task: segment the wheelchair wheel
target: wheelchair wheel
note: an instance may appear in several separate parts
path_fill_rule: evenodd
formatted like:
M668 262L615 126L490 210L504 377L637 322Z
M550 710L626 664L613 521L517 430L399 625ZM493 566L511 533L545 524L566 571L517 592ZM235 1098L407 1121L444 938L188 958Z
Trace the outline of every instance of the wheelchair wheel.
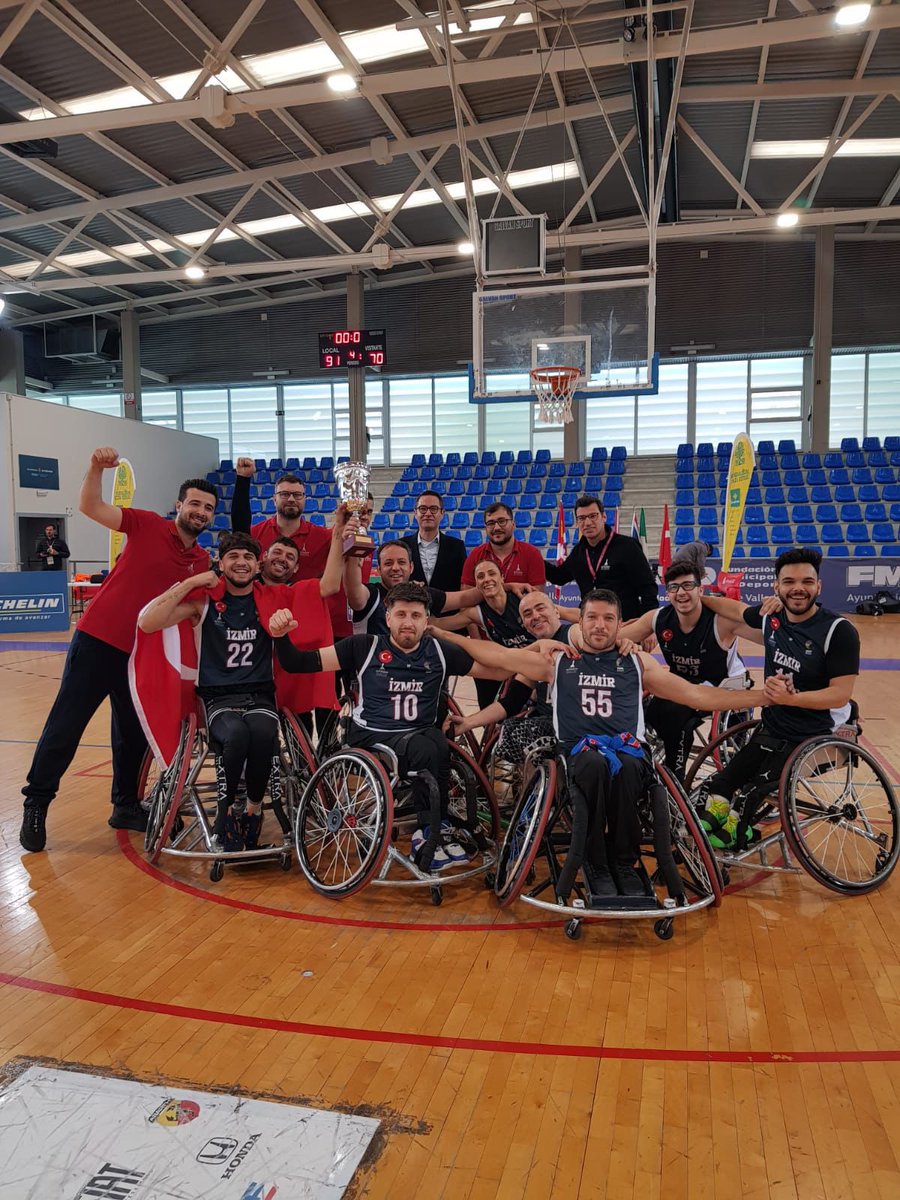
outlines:
M805 870L825 887L842 894L863 894L876 888L890 876L900 855L900 810L889 778L872 754L854 742L831 734L809 740L797 747L785 764L780 781L781 820L790 847Z
M557 785L557 765L555 759L546 759L537 763L526 783L519 801L514 810L499 852L495 883L495 894L501 906L506 907L518 897L526 884L544 835Z
M368 884L381 868L388 851L393 815L393 801L389 779L383 765L376 756L361 750L342 750L317 768L303 790L295 818L295 846L301 870L312 887L322 895L341 898L351 895Z
M181 736L175 757L167 770L161 776L148 820L148 826L145 838L145 847L151 863L157 863L163 848L169 839L183 798L192 763L197 737L197 718L193 713L182 722Z
M468 752L471 757L478 759L481 751L480 744L476 735L473 731L468 731L462 735L460 743ZM447 694L448 708L448 713L459 716L463 715L462 711L452 695Z
M699 821L686 793L677 780L662 764L657 764L656 769L667 794L673 856L687 886L698 896L712 896L715 908L721 905L725 887L725 880L706 833Z
M497 842L500 832L500 823L496 798L490 781L480 765L457 743L450 741L450 761L451 773L449 811L459 824L466 825L468 810L466 789L471 788L474 796L474 812L476 826L485 837Z
M296 778L295 782L298 789L302 788L315 771L318 763L305 729L294 713L283 709L281 714L285 748L290 761L290 766Z
M521 789L522 773L522 766L510 762L499 754L497 745L499 736L492 740L487 752L481 759L482 767L496 799L498 808L503 810L506 818L510 815Z
M704 746L690 764L685 776L684 789L688 794L710 776L719 770L745 745L759 724L759 720L754 719L730 725Z
M143 758L137 784L137 799L139 804L148 811L152 808L155 790L160 782L161 772L159 764L148 746Z
M723 769L746 743L752 733L753 709L718 711L713 713L710 725L710 743L714 742L725 734L731 735L722 739L711 752L716 771ZM737 726L747 726L739 731Z

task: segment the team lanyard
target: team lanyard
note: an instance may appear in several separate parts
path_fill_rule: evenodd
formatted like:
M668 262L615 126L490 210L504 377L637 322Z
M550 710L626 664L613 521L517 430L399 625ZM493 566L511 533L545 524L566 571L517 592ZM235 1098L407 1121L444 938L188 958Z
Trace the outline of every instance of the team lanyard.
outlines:
M591 572L592 582L596 583L596 577L604 561L611 542L611 538L615 534L613 529L608 534L595 567L591 560L590 553L591 548L589 544L586 544L586 552L585 556L588 568Z

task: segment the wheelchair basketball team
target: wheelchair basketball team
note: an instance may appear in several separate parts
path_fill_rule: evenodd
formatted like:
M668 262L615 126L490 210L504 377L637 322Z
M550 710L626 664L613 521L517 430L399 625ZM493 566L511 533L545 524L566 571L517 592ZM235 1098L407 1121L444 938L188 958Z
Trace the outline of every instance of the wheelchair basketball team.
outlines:
M664 570L667 603L659 608L653 575L637 543L608 527L600 500L583 495L575 507L581 538L565 563L545 564L535 549L516 539L512 513L500 502L485 510L486 542L467 556L460 541L440 531L443 501L434 491L416 497L418 532L379 549L380 583L370 580L372 559L345 555L345 542L372 518L372 503L358 516L339 506L330 531L304 519L305 481L287 472L275 484L275 515L251 525L249 497L253 460L238 459L231 532L220 535L215 567L196 539L213 522L218 496L207 479L187 479L178 492L174 520L102 500L102 477L119 462L115 448L95 449L80 493L80 512L127 537L125 549L74 631L59 689L27 776L21 845L33 853L46 847L46 814L91 718L105 697L111 702L112 828L145 830L148 816L138 791L157 683L134 669L135 637L187 631L197 652L196 687L215 764L215 800L210 816L209 854L226 856L259 849L266 794L279 753L280 709L294 712L317 744L307 776L319 812L317 854L328 835L351 837L357 856L368 854L366 819L346 801L354 786L345 763L381 762L374 775L409 794L410 858L418 879L443 880L478 854L472 823L454 799L460 783L491 790L481 767L499 759L514 765L515 793L487 832L504 843L499 868L531 882L541 836L551 872L538 889L563 908L582 895L591 907L654 895L641 859L648 839L641 798L661 779L684 799L683 783L701 779L682 810L704 855L709 847L736 861L761 838L759 822L799 746L852 732L838 765L859 754L852 692L860 667L860 638L852 622L820 606L819 553L798 547L777 559L773 598L755 607L703 591L703 552L694 546ZM522 799L542 755L559 766L550 824ZM891 834L868 825L880 859L863 883L882 882L897 858L896 804L890 792ZM453 678L475 678L480 709L464 717L447 694ZM559 609L543 589L547 577L579 582L580 609ZM754 687L736 645L739 637L764 647L764 684ZM843 797L825 819L866 830ZM323 764L344 754L343 792ZM567 846L562 866L553 848L562 830ZM698 737L707 773L695 773ZM658 646L664 665L647 651Z

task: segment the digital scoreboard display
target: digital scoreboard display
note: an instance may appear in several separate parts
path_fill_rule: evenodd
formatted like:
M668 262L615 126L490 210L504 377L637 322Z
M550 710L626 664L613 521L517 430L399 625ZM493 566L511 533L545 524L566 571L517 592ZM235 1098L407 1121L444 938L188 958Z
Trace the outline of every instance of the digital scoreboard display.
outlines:
M382 367L386 365L386 340L385 329L374 330L338 330L319 333L320 369L330 369L352 367Z

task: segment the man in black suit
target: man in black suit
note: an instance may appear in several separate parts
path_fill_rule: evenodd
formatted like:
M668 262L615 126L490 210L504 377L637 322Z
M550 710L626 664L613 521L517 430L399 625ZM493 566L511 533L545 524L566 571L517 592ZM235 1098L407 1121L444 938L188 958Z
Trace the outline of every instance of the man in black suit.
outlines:
M460 590L462 572L467 554L463 540L440 532L440 524L444 514L443 498L435 491L424 491L417 497L415 511L419 533L408 535L401 540L409 547L413 565L412 580L424 583L439 590L453 592Z

